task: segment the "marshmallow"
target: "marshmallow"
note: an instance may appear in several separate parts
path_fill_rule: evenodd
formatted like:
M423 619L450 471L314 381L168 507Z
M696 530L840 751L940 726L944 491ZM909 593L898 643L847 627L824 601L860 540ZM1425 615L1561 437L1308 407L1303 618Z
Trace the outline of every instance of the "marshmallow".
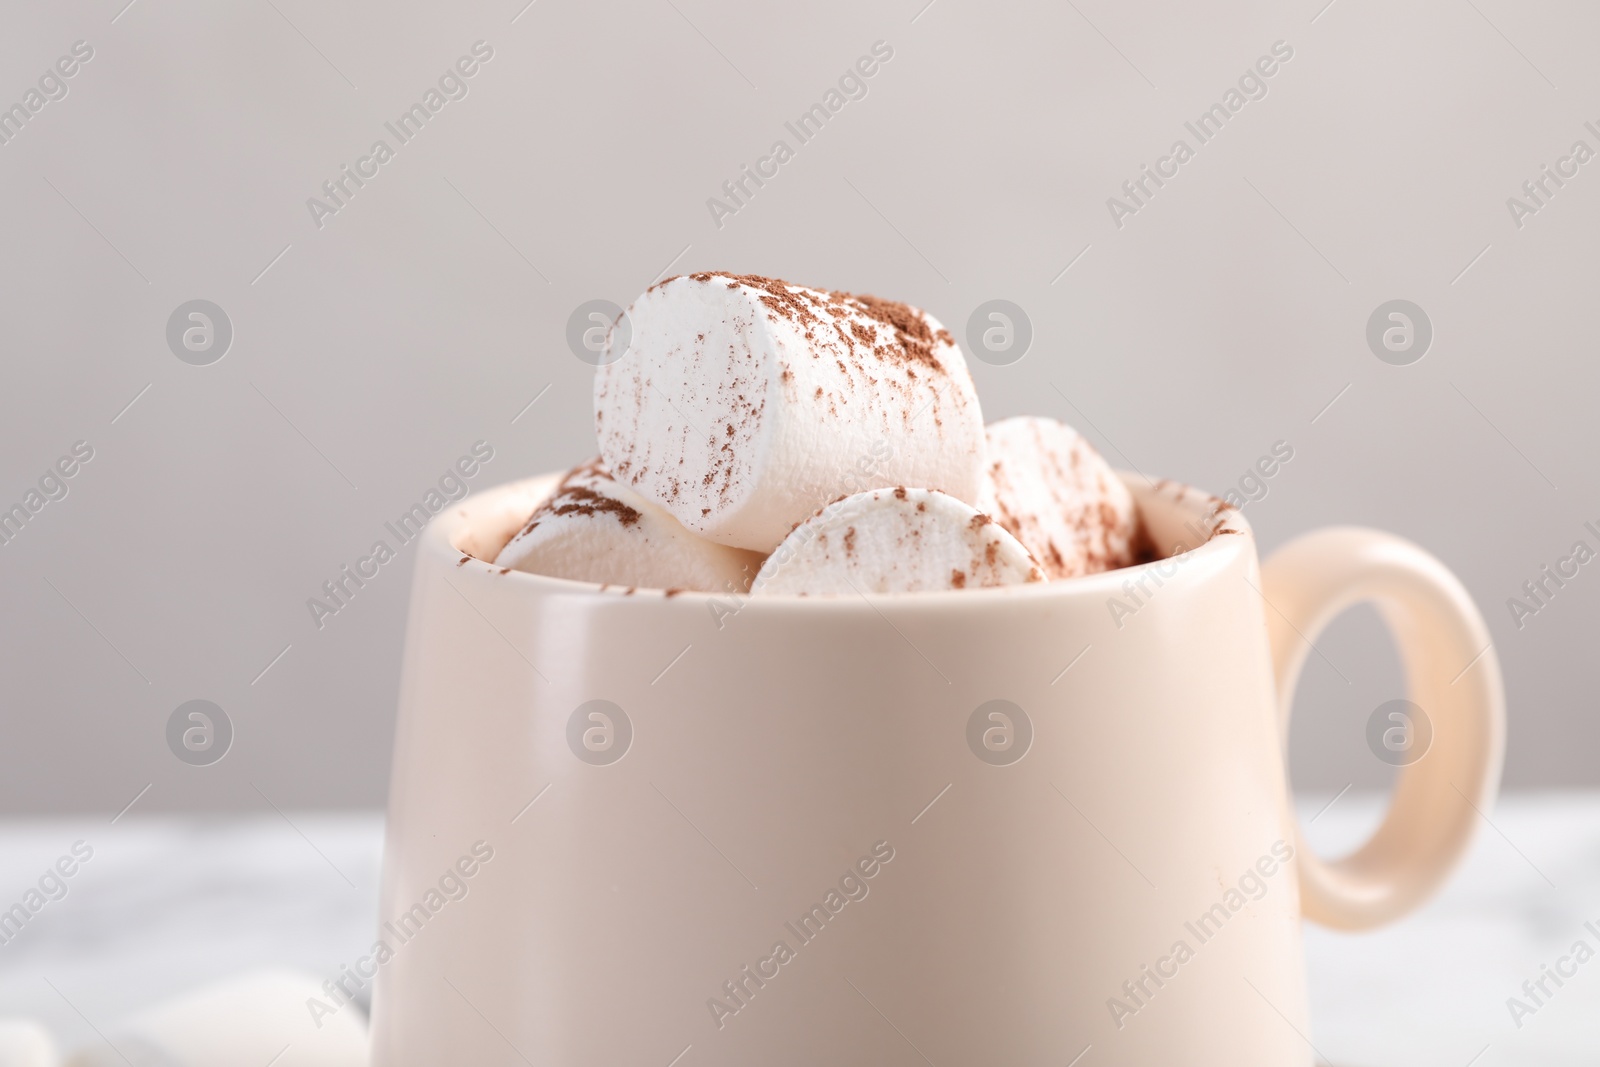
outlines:
M633 587L688 589L715 592L744 592L762 563L761 555L710 542L689 532L673 516L607 476L597 458L569 472L550 497L537 506L522 528L498 554L495 565L555 577Z
M17 1018L0 1018L0 1067L60 1067L60 1055L50 1034L40 1025L32 1020Z
M196 1067L352 1067L365 1067L369 1059L365 1019L357 1008L339 1004L317 977L285 971L255 972L181 996L141 1012L74 1053L67 1061L68 1067L125 1067L129 1065L192 1065Z
M1021 543L988 516L947 494L927 489L897 488L872 490L846 497L826 506L792 532L765 561L752 586L752 594L898 593L998 586L1044 581L1043 575Z
M595 416L602 457L615 478L666 508L692 531L720 543L768 553L801 521L829 500L868 489L912 485L938 489L970 504L977 501L983 473L983 428L975 388L956 340L930 315L906 305L869 297L810 289L759 276L701 273L661 281L630 307L631 344L619 359L609 349L595 380Z
M1131 493L1094 448L1074 428L1044 417L1017 417L992 423L987 430L988 468L980 507L994 515L998 522L1028 548L1050 579L1067 578L1132 565L1139 520Z

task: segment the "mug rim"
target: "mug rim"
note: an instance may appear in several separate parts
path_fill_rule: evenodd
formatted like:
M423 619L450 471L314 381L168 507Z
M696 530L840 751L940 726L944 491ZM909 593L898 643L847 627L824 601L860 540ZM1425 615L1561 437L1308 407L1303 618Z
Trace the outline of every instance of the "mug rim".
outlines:
M676 600L702 604L730 598L800 610L837 609L839 605L882 602L931 605L993 603L1002 598L1098 597L1118 592L1129 578L1174 561L1210 563L1198 569L1203 573L1226 569L1242 554L1254 552L1255 533L1240 509L1215 495L1177 481L1121 470L1114 471L1133 494L1140 516L1141 538L1150 539L1150 512L1160 513L1164 523L1190 530L1210 528L1204 540L1195 545L1174 544L1175 551L1158 554L1141 563L1068 579L956 590L859 594L760 594L637 587L567 579L496 566L463 545L487 523L498 522L502 527L487 542L498 552L537 506L569 472L563 470L497 484L466 496L435 516L422 533L418 558L515 582L530 593L597 600L614 597L643 603Z

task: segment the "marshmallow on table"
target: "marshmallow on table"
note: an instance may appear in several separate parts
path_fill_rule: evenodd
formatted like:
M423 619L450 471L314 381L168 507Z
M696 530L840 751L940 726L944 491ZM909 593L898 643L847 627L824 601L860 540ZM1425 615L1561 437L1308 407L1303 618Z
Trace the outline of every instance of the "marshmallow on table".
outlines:
M763 561L761 555L717 544L692 534L670 514L607 476L596 458L570 472L551 495L535 509L523 527L499 553L494 563L499 566L555 577L625 586L717 592L744 592Z
M0 1018L0 1067L59 1067L61 1061L57 1048L50 1034L39 1024L31 1020L18 1018Z
M898 593L999 586L1043 581L1043 576L1024 546L988 516L944 493L926 489L898 488L870 490L835 501L796 528L765 561L752 586L752 594Z
M599 368L595 390L595 417L603 461L614 477L667 509L692 531L720 543L768 553L801 521L831 499L873 488L912 485L940 490L968 503L976 503L983 476L984 431L976 392L959 346L937 321L917 308L872 297L814 290L759 276L701 273L667 279L648 290L629 309L631 344Z
M1090 444L1075 429L1051 419L1025 416L998 421L987 428L988 469L981 506L1033 553L1048 578L1055 580L1128 566L1134 563L1138 518L1132 494Z
M139 1013L71 1055L66 1067L126 1067L130 1064L195 1067L341 1067L366 1067L368 1060L366 1021L358 1009L347 1004L335 1010L321 980L311 976L284 971L262 971L245 975L183 995ZM320 1015L310 1009L313 1000L324 1007Z

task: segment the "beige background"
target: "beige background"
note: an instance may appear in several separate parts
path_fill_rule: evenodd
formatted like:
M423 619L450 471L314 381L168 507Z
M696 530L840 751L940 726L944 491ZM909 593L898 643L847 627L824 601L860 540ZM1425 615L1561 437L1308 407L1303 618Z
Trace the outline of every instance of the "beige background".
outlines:
M1592 648L1600 566L1587 567L1519 631L1505 601L1599 523L1592 315L1600 164L1590 164L1519 230L1505 202L1600 120L1599 11L1578 3L1420 2L978 4L965 0L789 6L681 1L320 5L301 0L75 2L8 8L0 37L0 105L9 105L80 38L96 54L0 153L1 503L8 507L80 439L95 456L0 554L6 743L0 750L0 808L115 813L148 785L140 810L378 805L384 797L411 552L406 550L319 631L305 604L481 438L495 449L476 486L567 465L590 454L589 369L566 347L567 315L590 298L626 303L663 272L728 267L922 303L962 337L974 307L1000 297L1026 309L1036 336L1020 363L975 368L987 415L1050 414L1081 427L1118 464L1224 491L1281 439L1295 454L1248 512L1266 549L1322 523L1371 523L1422 542L1459 572L1486 612L1510 683L1509 784L1526 788L1599 783ZM1371 616L1338 622L1309 661L1293 746L1296 784L1322 794L1387 780L1362 737L1367 715L1401 689L1393 656ZM305 204L481 38L494 59L321 230ZM1119 230L1105 203L1281 39L1295 50L1267 87ZM880 39L895 57L720 230L705 204ZM165 724L176 705L198 696L223 706L238 731L233 752L211 768L185 767L166 749ZM1379 362L1363 337L1370 312L1393 297L1421 304L1436 330L1426 358L1403 368ZM168 315L196 297L224 307L236 336L220 363L190 367L166 347Z

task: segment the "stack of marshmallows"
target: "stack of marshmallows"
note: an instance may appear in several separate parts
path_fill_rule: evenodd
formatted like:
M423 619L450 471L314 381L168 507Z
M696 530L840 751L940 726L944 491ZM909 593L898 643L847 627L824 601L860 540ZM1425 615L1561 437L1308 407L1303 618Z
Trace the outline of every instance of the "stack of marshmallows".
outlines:
M625 352L606 351L593 394L600 455L571 471L498 554L497 565L550 576L631 587L802 595L920 592L1003 586L1075 577L1135 563L1138 516L1128 489L1076 430L1047 418L1018 417L985 426L961 348L937 320L917 308L873 297L812 289L765 277L709 272L671 278L651 287L628 310L632 339Z

